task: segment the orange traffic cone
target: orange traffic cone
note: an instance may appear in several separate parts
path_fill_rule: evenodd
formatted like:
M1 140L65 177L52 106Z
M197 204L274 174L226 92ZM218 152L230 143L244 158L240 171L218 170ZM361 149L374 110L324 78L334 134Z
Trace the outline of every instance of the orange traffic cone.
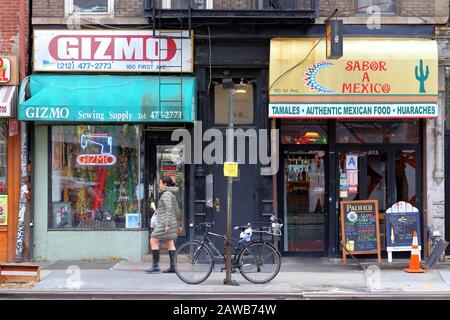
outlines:
M420 251L418 248L418 244L417 233L415 230L413 233L413 239L411 252L410 263L409 268L403 270L409 273L422 273L426 272L426 270L421 268L420 266L419 259Z

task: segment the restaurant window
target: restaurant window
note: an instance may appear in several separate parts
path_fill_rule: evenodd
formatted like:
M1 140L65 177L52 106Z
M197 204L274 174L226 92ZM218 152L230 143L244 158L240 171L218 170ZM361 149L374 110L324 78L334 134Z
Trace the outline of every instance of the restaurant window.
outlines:
M416 207L418 206L417 199L416 173L417 163L417 158L415 150L402 150L396 152L395 157L395 202L404 201L409 203Z
M112 14L114 6L113 0L66 0L67 5L66 5L68 16L74 13L85 14Z
M337 142L340 143L419 143L419 120L414 121L396 122L385 121L375 122L337 122Z
M240 86L240 90L236 90L232 96L233 118L233 123L236 125L249 125L254 123L254 116L253 112L254 108L254 104L253 85L248 83ZM214 96L215 106L214 111L215 125L227 125L229 118L228 102L229 96L229 90L223 89L222 84L215 84Z
M51 126L51 193L51 210L49 210L49 229L113 230L118 229L140 229L144 227L142 218L144 191L141 183L140 156L141 127L132 125L108 126L82 125L78 126Z
M327 121L323 121L293 120L286 119L281 121L281 144L327 144Z

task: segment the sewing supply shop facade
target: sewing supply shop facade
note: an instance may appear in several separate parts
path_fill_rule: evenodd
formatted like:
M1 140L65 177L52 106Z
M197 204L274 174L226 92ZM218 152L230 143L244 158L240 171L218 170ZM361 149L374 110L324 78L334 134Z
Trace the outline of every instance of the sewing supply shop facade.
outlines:
M178 196L180 210L178 217L180 239L187 236L186 213L189 209L190 171L183 163L183 150L169 139L175 128L189 128L196 116L196 78L188 74L193 72L193 46L192 33L180 31L160 33L149 30L46 30L34 29L33 74L22 83L21 90L25 98L20 101L19 119L31 122L31 144L33 168L33 226L34 259L58 260L63 259L102 259L117 257L138 261L148 253L149 243L148 219L150 202L158 200L159 179L164 175L170 175L180 188Z
M426 128L439 114L437 99L438 71L437 48L436 41L425 39L344 38L344 56L338 59L326 59L326 42L319 39L280 39L271 40L270 65L270 89L269 118L275 119L280 132L280 169L277 182L279 211L285 223L283 250L288 253L331 256L339 258L340 225L338 208L341 201L362 200L377 200L380 217L381 249L385 251L385 230L384 219L386 210L399 201L405 201L420 210L422 234L426 235L427 221L423 212L427 191L424 186L428 164L424 161L424 152L427 144L434 141L426 141Z

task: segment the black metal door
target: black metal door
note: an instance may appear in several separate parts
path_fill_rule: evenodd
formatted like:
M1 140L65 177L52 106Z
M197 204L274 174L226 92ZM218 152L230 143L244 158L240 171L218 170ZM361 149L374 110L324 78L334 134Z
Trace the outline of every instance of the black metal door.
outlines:
M232 206L232 225L234 226L246 224L257 220L256 210L257 206L257 194L258 186L255 178L258 174L256 165L240 164L238 169L239 173L239 177L233 179ZM211 171L213 178L214 189L213 198L214 206L212 210L215 223L213 230L220 234L226 234L227 218L227 179L224 175L223 169L223 165L213 165ZM237 231L234 231L234 236L238 236Z

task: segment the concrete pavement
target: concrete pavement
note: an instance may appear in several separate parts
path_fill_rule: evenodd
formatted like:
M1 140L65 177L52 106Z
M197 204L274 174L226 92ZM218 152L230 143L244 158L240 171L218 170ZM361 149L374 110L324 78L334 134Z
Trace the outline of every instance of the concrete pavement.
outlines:
M281 271L276 278L267 284L258 285L248 282L238 273L234 273L232 277L240 286L223 286L225 274L220 272L220 266L217 266L211 275L204 283L197 285L189 285L183 282L174 274L147 274L143 272L150 265L146 262L112 261L60 261L55 263L41 262L41 281L28 290L12 289L0 289L0 298L7 298L15 293L43 294L110 294L111 296L115 293L125 295L155 297L167 296L176 298L227 297L262 298L319 299L338 298L351 299L355 298L420 297L434 297L450 299L450 264L440 263L426 273L420 274L408 274L401 269L409 264L407 260L398 261L393 264L384 262L379 266L364 261L365 272L351 262L344 267L339 260L332 260L325 258L283 258ZM168 266L165 260L161 264L162 269Z

